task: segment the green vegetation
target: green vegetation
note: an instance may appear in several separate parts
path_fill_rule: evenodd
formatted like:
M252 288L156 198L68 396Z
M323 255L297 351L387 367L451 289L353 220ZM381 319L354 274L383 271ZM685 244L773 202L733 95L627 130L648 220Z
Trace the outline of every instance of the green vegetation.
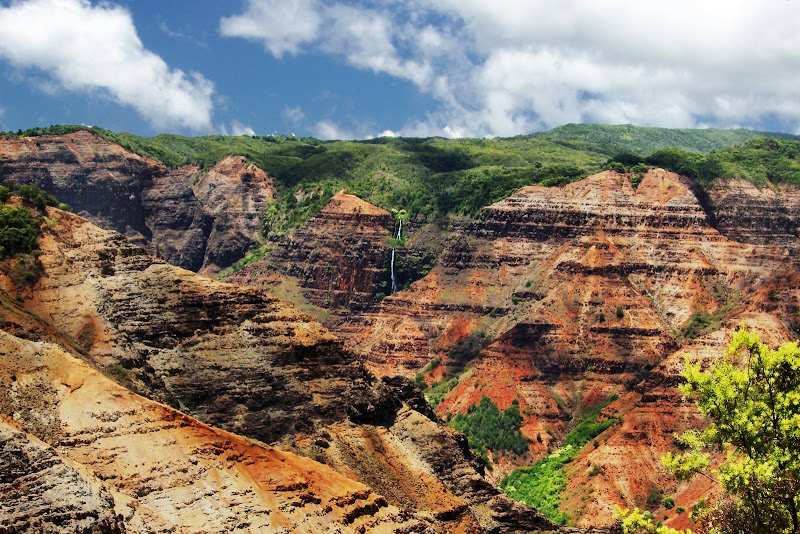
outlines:
M690 316L689 320L685 326L682 333L685 339L693 339L698 337L712 326L716 321L715 317L711 314L704 311L694 313Z
M591 150L611 156L624 152L645 155L665 147L674 147L686 151L701 152L705 153L741 144L758 137L800 140L800 137L781 133L763 132L741 129L722 130L718 129L676 129L634 126L629 125L575 124L568 124L548 131L537 133L530 136L542 139L548 139L579 150Z
M424 377L429 373L440 365L441 361L439 357L433 357L430 362L423 367L423 369L418 372L415 377L415 382L420 389L425 389Z
M761 185L767 183L800 183L797 136L741 130L686 130L617 126L573 124L528 136L500 139L384 138L361 141L327 141L283 135L261 136L216 136L186 137L164 134L149 138L92 127L62 125L5 133L12 136L31 137L87 130L134 153L153 158L172 168L191 163L207 169L227 155L243 155L275 178L277 201L264 214L263 235L281 235L305 222L322 208L336 191L343 189L388 210L406 210L407 216L436 222L449 215L476 215L482 207L506 197L520 187L534 184L550 186L572 182L607 167L630 173L634 188L647 168L657 165L698 178L707 185L719 178L742 178Z
M642 512L638 509L630 510L621 508L616 505L616 518L620 523L624 534L637 533L643 532L661 534L692 534L692 530L686 529L685 533L660 524L660 522L655 524L653 522L655 518L651 512L647 511Z
M672 147L658 149L645 158L626 153L616 155L606 162L606 167L614 167L618 170L641 174L646 167L661 167L680 174L695 178L704 186L712 186L719 180L742 179L759 186L770 184L781 184L800 185L800 141L769 138L758 138L750 140L743 144L704 154Z
M32 185L20 185L17 192L27 204L31 205L41 212L44 213L47 206L57 207L59 204L57 200L52 195L48 194L36 186Z
M452 390L459 382L459 377L453 377L449 379L441 382L435 382L425 391L424 395L431 408L435 408L443 400L444 396Z
M752 533L797 534L800 530L800 435L800 348L796 342L786 343L774 351L762 343L757 335L742 327L733 337L726 354L715 358L705 371L687 359L682 391L693 400L706 419L707 424L702 431L689 431L678 437L685 453L665 455L663 462L678 479L687 480L698 474L706 476L720 485L723 491L716 503L697 502L692 508L692 519L705 531L717 534ZM659 529L638 510L617 510L625 532L677 532ZM720 466L712 470L710 451L724 454L726 458Z
M118 363L112 363L102 369L103 374L125 387L129 389L134 389L134 382L131 376L131 371Z
M488 396L484 395L477 406L473 404L469 408L466 414L460 413L449 421L450 426L467 435L470 447L488 466L487 450L510 452L520 455L524 454L528 449L527 441L522 435L520 431L522 420L517 399L513 400L511 406L501 413L496 405Z
M23 203L44 213L46 206L53 206L57 205L63 209L68 207L57 202L55 198L34 185L23 185L18 188L13 182L6 181L0 188L0 221L0 269L10 276L17 289L35 283L44 269L39 259L41 252L38 248L38 242L43 222L51 225L52 221L32 212L28 207L11 206L6 204L14 191L22 198Z
M450 214L475 214L482 207L507 196L519 187L532 184L555 185L573 181L599 169L605 159L603 155L577 150L543 139L472 139L460 140L400 138L384 138L358 142L348 141L329 142L291 136L237 137L207 136L190 138L167 134L145 138L122 132L117 133L99 128L58 125L6 134L31 137L85 129L132 152L156 159L172 169L189 163L208 168L227 155L244 155L276 179L278 202L264 215L264 234L281 234L303 223L321 209L335 191L343 189L388 210L406 210L410 217L422 216L433 221Z
M271 247L268 245L262 245L249 251L246 256L229 267L221 271L215 275L215 279L223 279L241 270L246 266L263 258L271 251Z
M2 205L0 209L0 257L15 257L21 255L28 255L32 253L38 248L39 222L28 209L14 206Z
M624 317L624 313L622 308L621 306L617 306L615 313L617 318L620 319L621 319Z
M674 498L670 496L669 496L662 498L662 504L666 509L670 509L674 508L675 504Z
M569 515L559 510L562 495L567 483L564 467L572 461L580 450L597 436L618 422L615 418L607 419L600 422L596 421L600 411L618 398L615 394L605 401L587 410L585 416L567 436L562 446L554 452L531 466L517 469L500 481L500 489L514 499L535 507L556 523L566 524L569 520Z

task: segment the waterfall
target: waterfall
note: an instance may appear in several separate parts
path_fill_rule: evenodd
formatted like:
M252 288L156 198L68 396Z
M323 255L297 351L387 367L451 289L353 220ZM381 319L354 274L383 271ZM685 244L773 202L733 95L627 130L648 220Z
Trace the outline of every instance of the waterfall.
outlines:
M396 281L394 268L395 256L395 250L396 249L392 248L391 253L391 293L393 294L397 292L397 285Z
M391 291L392 295L398 291L396 279L395 272L394 264L395 266L395 247L392 247L391 256ZM396 236L392 236L399 241L402 237L402 219L400 219L397 231Z

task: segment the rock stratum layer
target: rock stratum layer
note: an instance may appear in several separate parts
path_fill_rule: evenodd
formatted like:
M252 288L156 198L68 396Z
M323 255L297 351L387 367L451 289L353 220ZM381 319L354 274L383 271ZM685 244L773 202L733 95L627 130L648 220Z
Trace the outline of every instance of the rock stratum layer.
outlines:
M54 345L29 342L0 333L3 355L0 372L3 393L0 399L0 457L4 458L0 482L0 527L13 532L303 532L425 532L426 525L390 504L367 487L309 459L284 452L208 426L177 411L135 395Z
M321 211L303 226L279 241L267 260L251 264L229 278L230 281L259 286L274 287L278 273L296 279L304 298L317 307L345 314L366 309L374 302L378 292L387 292L391 251L389 240L393 233L394 219L390 213L353 195L338 191Z
M260 169L240 156L227 156L206 172L191 164L172 171L151 159L138 156L87 131L77 131L66 135L29 138L0 137L0 179L36 185L102 227L118 231L169 262L191 270L212 273L232 264L258 243L257 237L262 213L274 194L273 180Z
M796 336L793 305L776 310L767 297L754 307L752 296L784 279L792 280L796 267L791 256L797 245L796 190L760 189L736 181L706 192L690 180L662 170L650 170L635 190L626 176L609 171L560 188L527 187L484 209L476 220L452 219L435 240L443 243L434 268L428 275L365 311L330 323L332 330L365 359L368 368L380 376L414 376L425 367L428 384L457 376L435 410L442 416L462 412L488 394L503 410L516 398L526 419L522 431L529 441L529 455L523 458L498 458L494 478L552 451L576 423L583 410L615 395L621 397L604 411L600 418L616 417L622 420L599 438L600 446L579 456L563 506L580 525L613 524L613 504L644 507L653 488L667 487L669 480L658 458L675 447L673 433L700 425L700 417L676 389L684 353L700 357L709 346L718 351L724 343L725 334L711 334L683 347L703 330L690 326L701 317L713 325L733 328L741 319L754 326L769 324L775 342ZM304 243L303 254L322 264L334 257L321 220L311 220L301 232L317 237ZM699 483L685 487L669 486L682 504L710 490ZM785 285L772 296L795 291ZM671 524L681 525L687 518L671 517ZM668 366L670 379L658 378ZM281 250L279 256L291 256L293 251ZM309 282L298 276L301 288ZM406 247L418 246L412 238Z
M627 177L609 171L561 188L528 187L483 210L477 219L449 219L441 229L406 223L407 239L397 248L398 274L412 264L411 286L376 303L388 290L392 215L351 195L340 193L316 217L275 245L268 258L237 273L236 280L289 299L323 319L359 358L317 323L259 290L208 281L154 259L114 233L101 231L77 217L51 213L54 223L42 240L44 274L33 287L14 287L10 277L0 276L0 327L16 336L53 343L139 393L219 427L319 461L384 498L392 521L445 532L508 532L549 528L539 515L498 495L474 463L463 437L441 426L401 374L436 385L439 417L464 411L486 394L503 409L518 399L530 450L522 457L500 454L488 478L494 481L517 465L530 463L557 447L588 407L618 395L599 417L620 420L571 462L562 507L580 525L611 524L614 505L648 507L672 526L684 527L688 518L646 502L660 488L686 508L712 488L697 481L677 486L660 467L659 456L675 447L673 433L701 424L698 414L676 389L684 356L703 358L724 348L729 331L743 321L773 345L796 337L799 279L796 260L800 195L794 187L760 187L734 180L705 189L683 177L653 169L634 190ZM0 140L0 174L21 183L35 183L101 225L118 231L173 264L210 273L231 264L255 244L259 215L273 194L269 177L240 157L227 157L207 173L191 165L172 171L83 131L64 136ZM78 494L64 510L64 525L106 531L122 528L113 506L113 487L97 485L80 464L60 454L46 434L53 418L6 415L1 438L20 472L51 472L63 478L63 491ZM63 509L42 497L42 509Z
M329 332L303 314L259 290L217 282L157 260L116 232L102 230L80 217L49 208L40 243L43 272L34 285L17 287L11 278L0 274L3 295L0 320L5 330L30 339L44 339L54 344L30 343L5 334L0 405L4 418L3 442L20 465L7 475L9 502L19 498L17 490L28 475L48 472L38 457L49 457L60 475L59 484L85 495L76 509L63 509L62 502L73 497L38 490L36 510L3 513L3 520L25 531L36 531L35 514L76 525L102 531L148 531L141 525L159 525L155 530L214 531L230 530L257 531L264 525L286 525L286 531L494 532L551 531L557 529L536 511L509 500L483 478L461 435L440 424L411 384L402 378L377 380ZM146 398L136 396L90 368L86 362ZM83 506L98 508L94 517L85 516ZM279 462L287 468L272 474ZM227 431L259 440L251 442Z

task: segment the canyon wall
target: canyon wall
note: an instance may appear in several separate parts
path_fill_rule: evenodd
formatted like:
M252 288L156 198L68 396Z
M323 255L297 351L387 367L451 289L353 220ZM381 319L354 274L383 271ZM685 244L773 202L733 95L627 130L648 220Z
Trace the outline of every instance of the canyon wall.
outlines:
M730 195L721 187L707 193L691 180L660 170L651 170L634 189L626 176L609 171L560 188L525 187L506 199L484 209L476 220L454 219L425 240L441 244L435 267L426 276L364 311L330 320L330 327L380 376L419 376L436 391L447 386L435 411L443 418L465 411L486 394L504 410L516 399L525 418L522 432L529 441L529 453L522 458L499 456L490 478L497 480L519 464L527 464L555 449L576 423L582 411L613 396L620 397L600 415L621 419L576 461L563 507L581 525L613 524L613 505L643 506L653 488L669 487L682 504L711 490L701 483L673 487L658 458L676 446L672 434L700 425L699 415L676 388L684 355L722 350L728 332L744 319L748 325L773 325L774 341L792 339L796 333L792 310L772 307L766 297L753 309L754 296L794 270L794 190L762 190L733 181ZM314 232L315 240L306 240L303 254L323 264L342 252L325 248L325 223L312 220L302 232ZM704 334L698 317L726 330ZM687 522L686 515L669 519L674 526ZM663 368L670 368L669 386L663 385ZM747 308L759 319L747 320ZM298 286L310 285L300 276ZM293 252L280 250L280 258ZM734 194L744 188L749 195ZM413 237L405 246L415 247Z
M114 229L169 262L191 270L213 273L234 263L256 245L261 215L274 194L273 180L262 170L240 156L226 156L206 172L191 164L172 171L151 159L138 156L89 132L81 130L66 135L29 138L0 137L0 180L11 180L19 184L35 184L103 228Z
M122 484L127 504L154 521L161 521L162 505L182 510L165 521L163 529L182 524L197 507L212 506L205 498L233 499L265 525L282 521L321 530L328 524L344 525L341 531L385 531L484 532L553 531L557 528L534 510L509 500L485 479L461 435L441 424L409 381L399 378L376 379L335 337L308 317L260 290L214 281L155 259L116 232L99 229L81 217L49 208L40 241L42 272L36 283L17 286L11 277L0 273L5 305L0 308L3 327L29 338L40 337L59 344L53 366L12 358L5 361L2 413L18 428L57 450L104 481L119 460L122 473L102 488L82 470L80 474L112 508L120 506L106 497ZM312 461L288 455L280 462L322 472L320 484L255 480L277 492L285 485L286 515L259 516L259 504L247 489L215 473L204 498L180 485L208 468L203 464L183 471L182 462L204 459L203 450L210 450L209 461L222 461L228 468L240 473L239 462L265 473L251 456L278 454L259 447L218 456L234 446L218 442L235 438L197 422L187 423L192 433L199 424L212 443L195 443L171 430L192 419L328 464L325 468L302 463ZM173 408L147 401L122 389L74 358L80 358L130 390ZM173 473L158 456L173 457L175 443L184 443ZM130 454L141 448L151 449L152 460L138 466ZM222 525L237 524L239 512L219 510L208 517L231 515ZM66 402L75 423L55 418ZM30 448L19 435L10 435L11 447ZM131 436L124 446L107 440L117 435ZM140 482L141 469L154 473ZM38 469L27 460L22 471ZM19 343L8 336L3 347ZM35 358L36 350L18 349ZM135 433L150 436L136 442ZM335 511L325 502L339 502ZM123 513L135 523L138 516ZM254 522L243 530L257 530Z

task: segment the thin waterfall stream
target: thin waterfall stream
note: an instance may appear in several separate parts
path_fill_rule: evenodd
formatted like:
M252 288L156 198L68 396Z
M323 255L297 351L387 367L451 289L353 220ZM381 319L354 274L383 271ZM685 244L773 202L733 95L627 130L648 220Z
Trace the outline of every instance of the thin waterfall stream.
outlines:
M393 245L391 253L391 294L396 293L398 289L397 284L395 272L395 248ZM402 219L398 219L399 223L397 230L396 236L392 236L399 241L401 240L402 236Z

